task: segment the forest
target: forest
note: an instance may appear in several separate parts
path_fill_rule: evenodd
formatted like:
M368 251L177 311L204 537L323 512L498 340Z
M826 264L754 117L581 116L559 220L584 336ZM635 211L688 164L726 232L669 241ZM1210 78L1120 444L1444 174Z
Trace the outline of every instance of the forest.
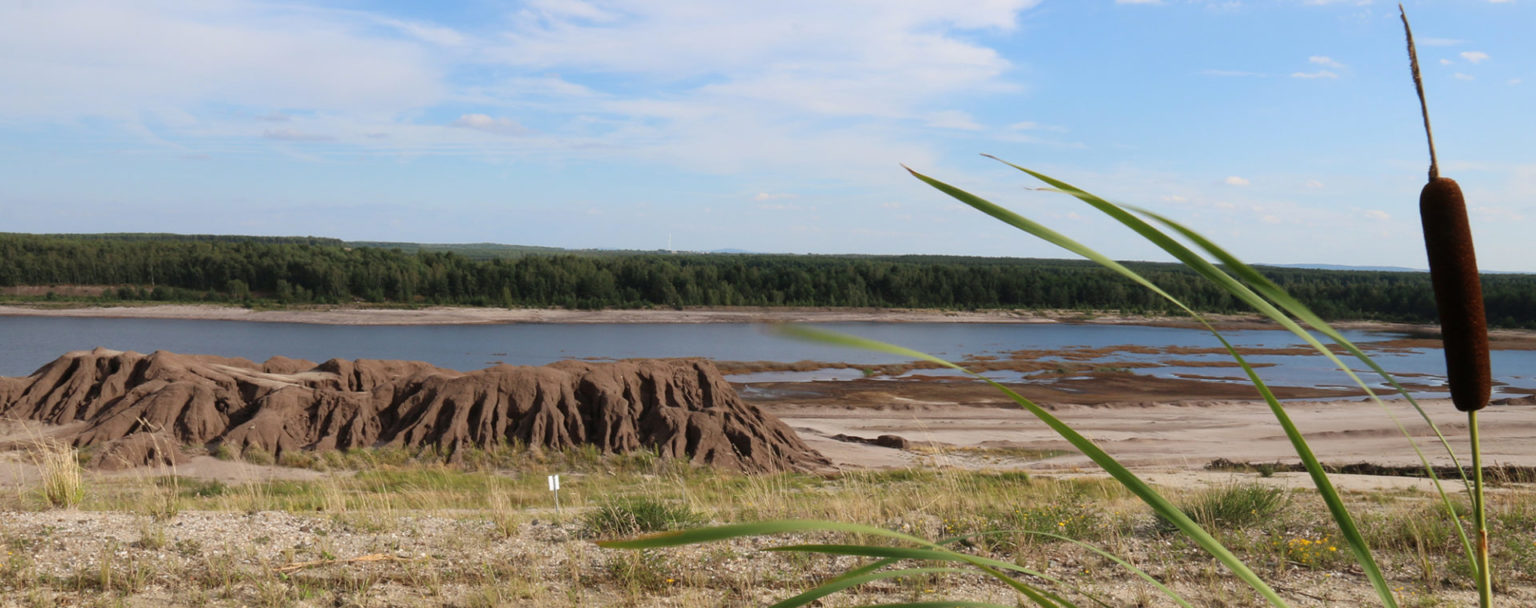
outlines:
M167 235L41 235L0 233L0 294L18 286L93 286L91 300L209 301L261 305L377 303L391 305L431 304L510 307L619 308L738 306L886 307L956 309L1068 309L1173 315L1172 307L1146 290L1086 261L938 256L889 256L598 252L477 244L460 253L450 246L369 246L324 238ZM1428 273L1325 270L1261 267L1261 271L1324 317L1430 323L1436 316ZM1486 274L1483 281L1488 319L1494 326L1536 328L1536 274ZM1241 312L1242 305L1178 264L1139 262L1126 264L1200 311Z

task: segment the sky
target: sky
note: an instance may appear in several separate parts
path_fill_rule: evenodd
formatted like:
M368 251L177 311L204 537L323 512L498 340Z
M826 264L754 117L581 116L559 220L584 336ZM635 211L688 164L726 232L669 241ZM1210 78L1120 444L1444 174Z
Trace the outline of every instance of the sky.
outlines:
M143 232L322 236L353 240L511 244L610 249L1072 257L964 206L908 175L902 164L994 201L1119 259L1169 259L1094 210L981 153L1040 171L1112 200L1145 207L1186 223L1250 262L1425 267L1416 203L1429 160L1395 4L1369 1L859 0L532 0L525 2L8 0L0 4L0 231L46 233ZM1459 181L1466 195L1480 262L1485 270L1536 271L1536 51L1532 0L1406 2L1417 41L1443 175Z

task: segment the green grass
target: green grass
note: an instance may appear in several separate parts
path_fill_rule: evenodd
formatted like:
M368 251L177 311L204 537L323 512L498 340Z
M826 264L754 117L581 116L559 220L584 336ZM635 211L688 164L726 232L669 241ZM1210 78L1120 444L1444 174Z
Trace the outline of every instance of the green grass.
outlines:
M1184 514L1208 529L1227 530L1243 529L1267 522L1284 513L1290 504L1290 498L1285 490L1256 483L1235 483L1201 492L1179 503L1179 508ZM1160 519L1158 527L1166 532L1176 531L1170 522Z
M671 504L667 502L647 497L622 498L600 504L588 511L583 517L584 532L587 536L605 538L687 528L702 524L702 517L685 506Z

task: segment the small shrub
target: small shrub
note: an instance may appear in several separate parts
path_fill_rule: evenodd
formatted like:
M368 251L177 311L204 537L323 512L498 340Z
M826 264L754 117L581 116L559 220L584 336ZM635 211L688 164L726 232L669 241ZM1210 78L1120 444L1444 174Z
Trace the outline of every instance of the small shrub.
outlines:
M313 453L299 450L288 450L281 453L277 463L282 466L296 468L317 468L317 464L323 465L319 459Z
M272 465L275 461L272 455L262 448L254 446L251 446L246 448L242 454L242 458L245 462L256 465Z
M1247 484L1234 484L1200 493L1180 506L1181 511L1203 527L1210 529L1237 529L1251 526L1269 520L1289 506L1289 496L1281 489L1251 483ZM1158 528L1169 533L1175 530L1173 524L1165 519L1159 519Z
M587 536L620 536L690 527L701 523L702 517L686 507L670 505L653 499L641 497L626 499L598 506L586 515L583 521Z

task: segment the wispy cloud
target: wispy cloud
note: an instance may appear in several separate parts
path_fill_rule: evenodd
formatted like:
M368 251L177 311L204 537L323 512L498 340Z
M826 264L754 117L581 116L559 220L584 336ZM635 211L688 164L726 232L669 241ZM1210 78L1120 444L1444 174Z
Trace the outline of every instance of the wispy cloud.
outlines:
M945 110L929 114L926 123L928 127L964 130L978 130L982 128L971 115L965 112L954 110Z
M1007 128L1014 131L1046 131L1064 133L1068 131L1066 127L1058 125L1052 125L1042 124L1032 121L1020 121L1008 125Z
M1291 78L1308 79L1337 79L1339 75L1334 72L1327 70L1320 70L1315 72L1295 72L1291 74Z
M1228 185L1241 187L1250 185L1250 180L1237 176L1229 176L1222 181Z
M1489 59L1490 57L1487 53L1479 51L1467 51L1459 53L1459 56L1463 59L1471 63L1476 64L1480 63Z
M493 117L486 114L473 113L464 114L449 124L454 127L466 128L506 136L517 136L527 134L531 131L516 121L505 117Z
M776 200L796 199L800 196L792 193L781 193L759 192L752 199L759 202L765 201Z
M1335 69L1344 69L1345 66L1332 58L1325 56L1312 56L1308 58L1310 63L1316 64Z

